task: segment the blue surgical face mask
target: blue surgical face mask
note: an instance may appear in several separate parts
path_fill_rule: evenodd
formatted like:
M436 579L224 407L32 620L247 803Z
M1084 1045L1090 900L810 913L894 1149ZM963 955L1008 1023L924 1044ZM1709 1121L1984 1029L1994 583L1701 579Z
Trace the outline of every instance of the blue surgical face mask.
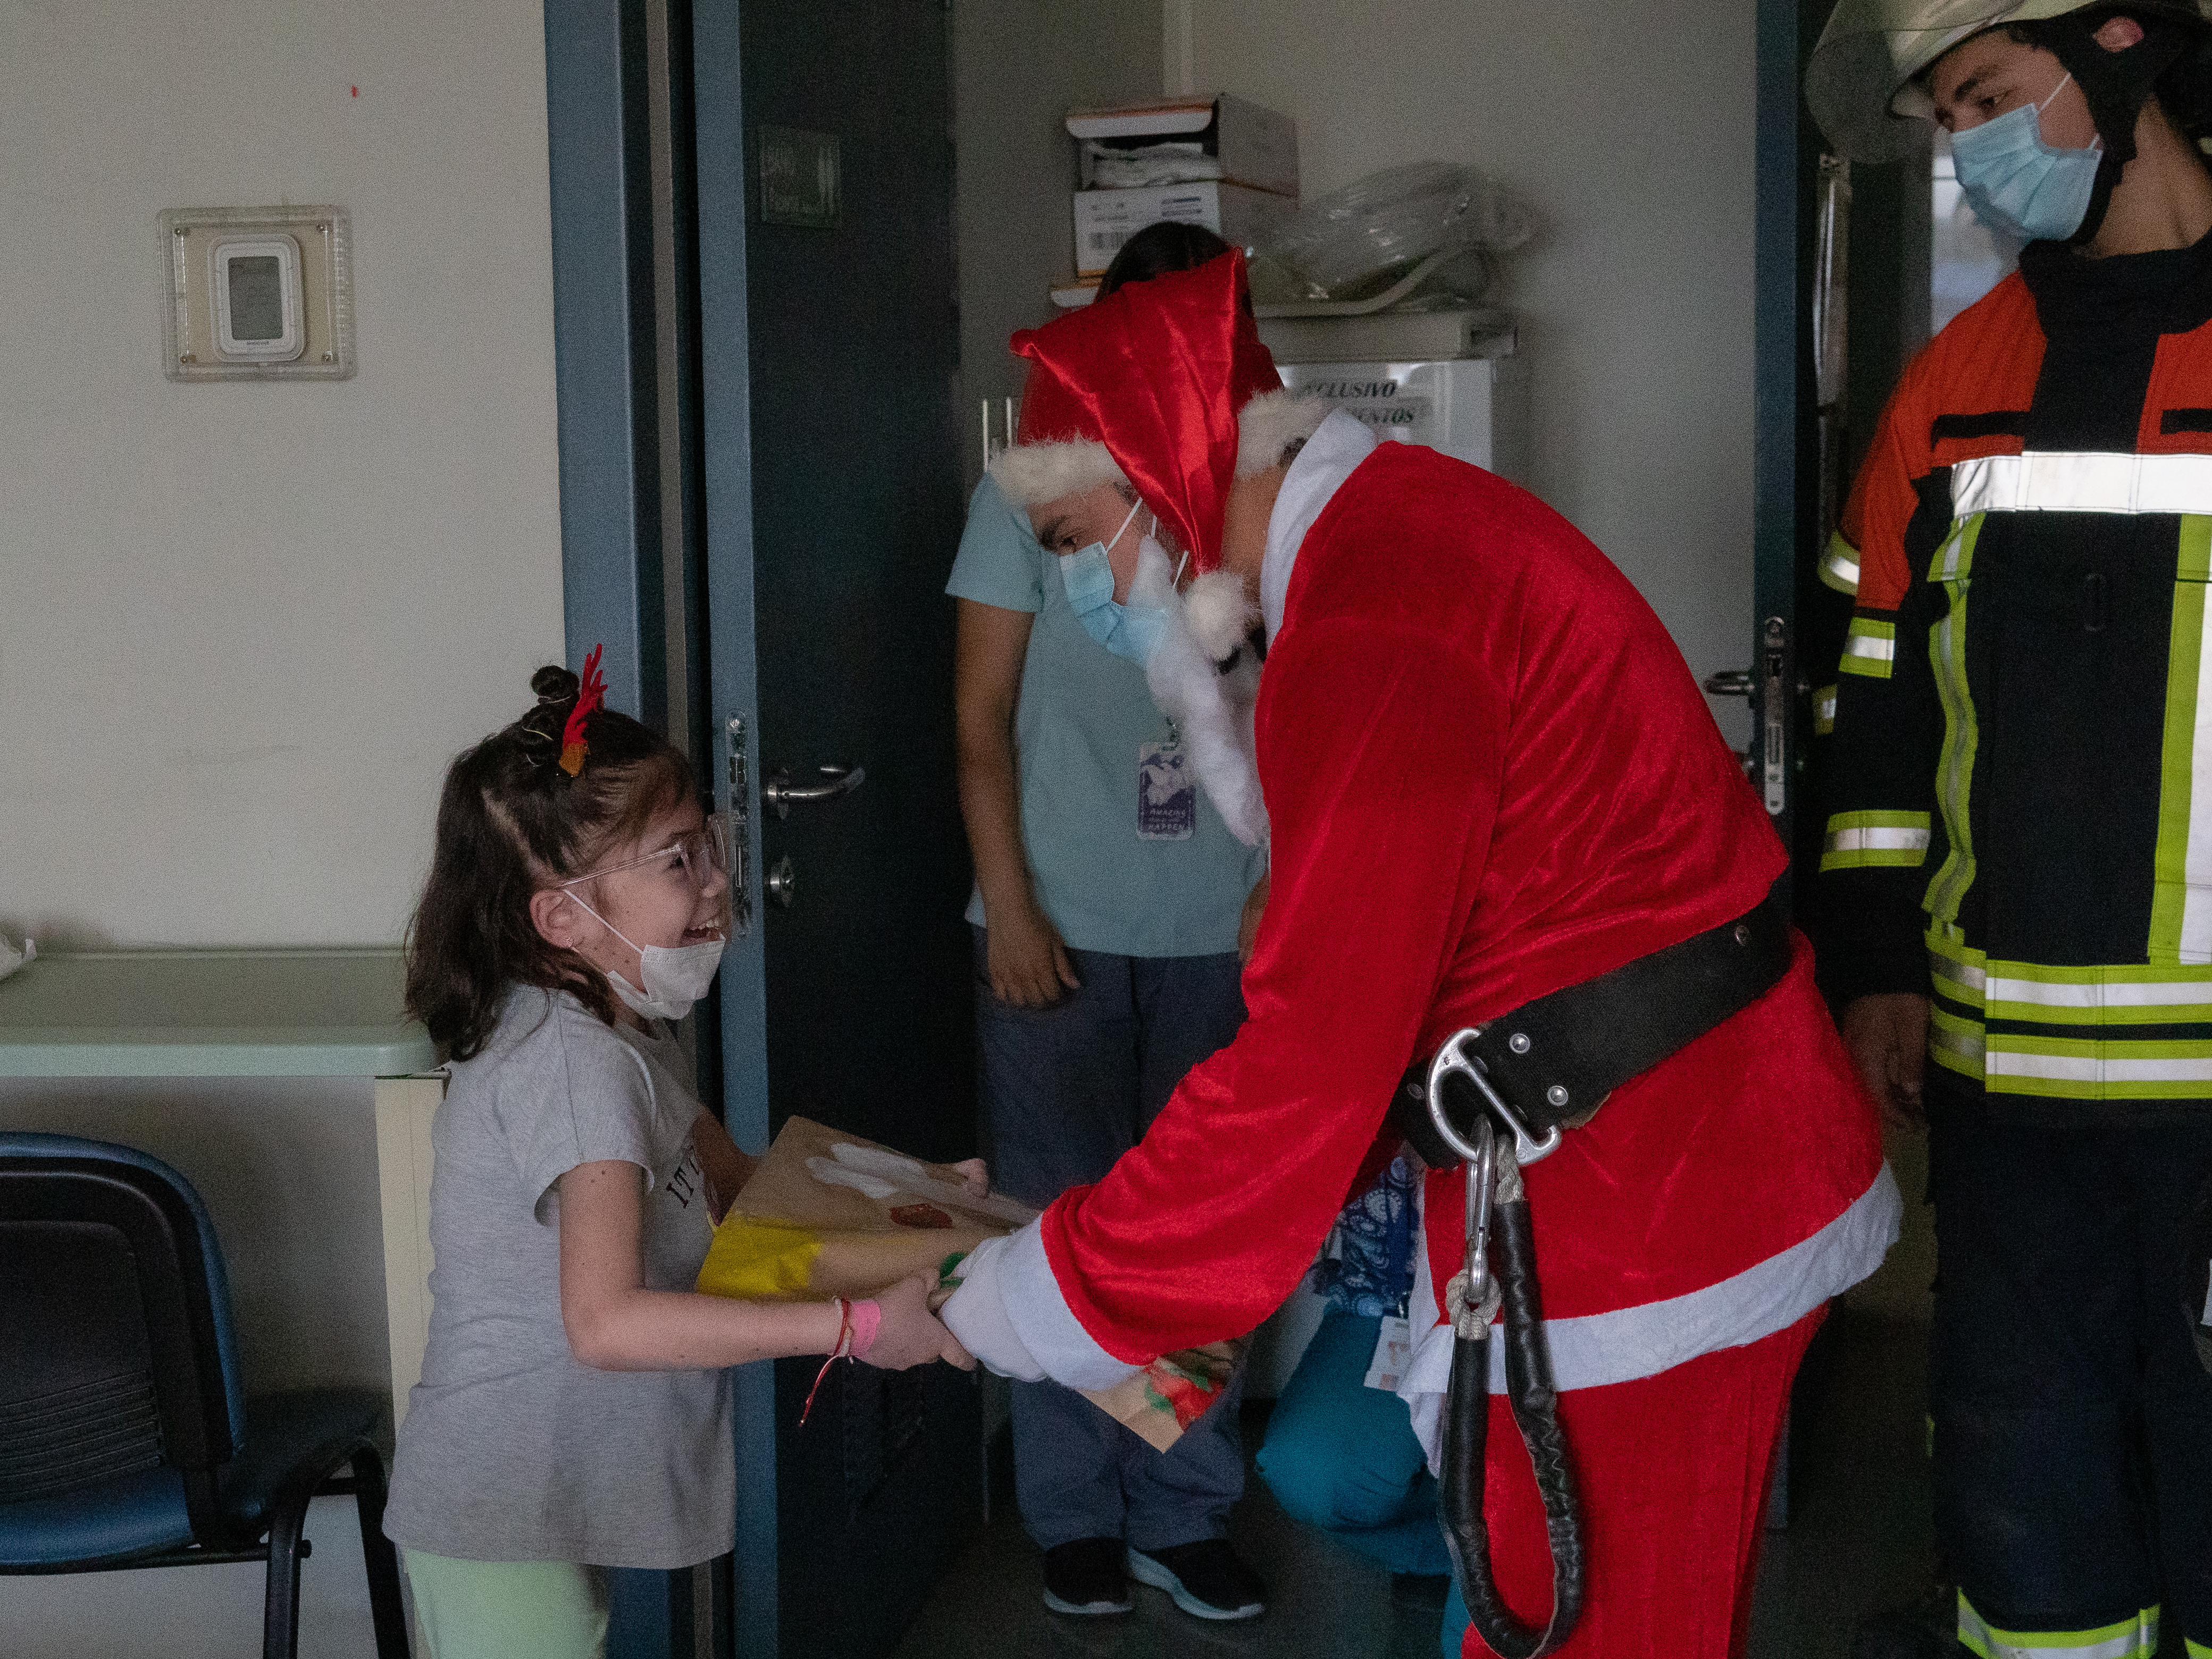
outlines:
M1954 135L1951 141L1958 182L1977 216L1994 229L2027 240L2064 240L2075 234L2087 216L2102 155L2101 142L2087 149L2054 149L2043 138L2039 115L2072 78L2069 73L2040 104L2023 105L1992 120Z
M1155 607L1126 605L1113 600L1115 580L1108 551L1126 534L1141 507L1134 504L1110 541L1092 543L1075 553L1061 556L1060 561L1064 588L1072 609L1088 635L1111 653L1141 667L1147 662L1164 629L1165 616Z

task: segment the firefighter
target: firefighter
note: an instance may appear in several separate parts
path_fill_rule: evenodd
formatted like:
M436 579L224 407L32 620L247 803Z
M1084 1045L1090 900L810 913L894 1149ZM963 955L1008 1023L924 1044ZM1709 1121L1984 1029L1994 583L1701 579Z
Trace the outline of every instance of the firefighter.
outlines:
M2026 244L2017 272L1945 328L1906 371L1881 422L1821 574L1855 603L1831 702L1820 893L1821 961L1854 1060L1894 1123L1926 1126L1939 1254L1930 1367L1937 1540L1958 1583L1957 1633L1971 1652L2124 1657L2212 1645L2212 1394L2181 1309L2185 1222L2212 1171L2212 185L2196 139L2206 126L2208 27L2194 5L1843 0L1809 63L1808 100L1834 146L1854 160L1895 155L1927 120L1948 132L1961 189L1983 220Z

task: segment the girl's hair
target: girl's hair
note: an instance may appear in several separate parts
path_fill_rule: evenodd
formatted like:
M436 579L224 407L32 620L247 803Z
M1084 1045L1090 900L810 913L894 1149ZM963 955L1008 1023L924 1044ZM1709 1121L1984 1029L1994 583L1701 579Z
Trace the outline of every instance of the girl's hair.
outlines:
M449 1060L466 1060L479 1052L491 1034L505 993L516 983L566 991L611 1024L617 1014L605 978L572 951L554 946L538 932L528 907L537 890L588 872L610 848L638 837L655 816L684 799L694 787L688 760L667 741L627 715L600 706L585 718L585 763L573 777L560 765L564 729L580 694L578 677L565 668L549 665L532 677L538 703L521 718L462 753L448 769L438 807L432 868L408 933L405 1005Z
M1104 298L1127 283L1150 280L1170 273L1193 270L1230 251L1230 244L1204 226L1185 222L1161 221L1143 228L1122 245L1101 279L1097 297Z

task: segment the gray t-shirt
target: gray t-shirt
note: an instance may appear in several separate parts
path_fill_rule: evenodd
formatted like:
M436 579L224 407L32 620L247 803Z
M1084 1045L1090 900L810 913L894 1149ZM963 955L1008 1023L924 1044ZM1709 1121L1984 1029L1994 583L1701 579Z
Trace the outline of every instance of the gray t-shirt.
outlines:
M714 1231L692 1132L701 1105L681 1076L675 1042L604 1023L568 994L520 987L509 994L491 1040L477 1057L456 1065L433 1127L431 1317L423 1368L401 1429L384 1530L398 1544L443 1556L487 1561L556 1560L624 1567L674 1569L711 1559L734 1547L735 1469L728 1377L724 1370L607 1371L581 1365L568 1349L559 1302L558 1177L584 1163L622 1159L639 1165L649 1187L643 1233L644 1283L655 1290L690 1291Z

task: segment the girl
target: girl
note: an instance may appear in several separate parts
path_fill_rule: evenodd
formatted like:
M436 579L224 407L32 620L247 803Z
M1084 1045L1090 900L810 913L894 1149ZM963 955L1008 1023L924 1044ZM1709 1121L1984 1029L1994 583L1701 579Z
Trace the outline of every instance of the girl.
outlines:
M452 1062L451 1083L434 1126L432 1315L423 1369L401 1427L386 1531L400 1546L432 1659L581 1659L604 1652L606 1567L684 1568L733 1548L734 1467L726 1367L775 1356L844 1353L889 1369L969 1358L925 1306L930 1282L916 1277L864 1302L757 1305L691 1291L718 1218L753 1166L692 1093L670 1027L708 988L723 949L727 878L719 827L703 817L684 757L635 720L603 707L594 653L584 680L558 666L537 672L538 707L461 755L448 771L438 812L433 868L410 935L407 1002Z

